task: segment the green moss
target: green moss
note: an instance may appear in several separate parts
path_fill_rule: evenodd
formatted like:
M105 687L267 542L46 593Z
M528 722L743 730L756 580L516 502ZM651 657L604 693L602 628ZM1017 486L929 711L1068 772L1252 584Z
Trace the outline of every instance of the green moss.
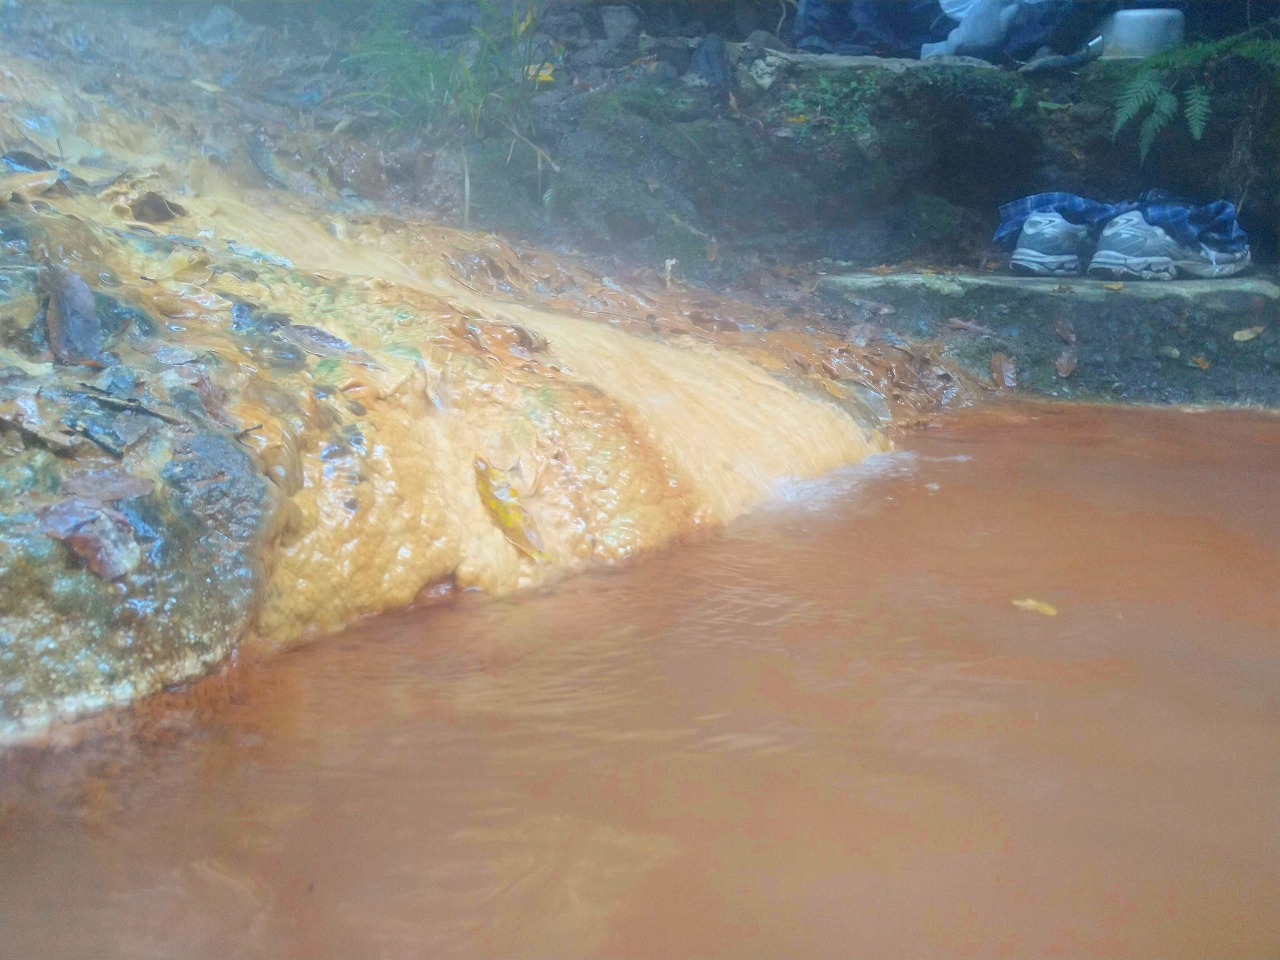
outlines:
M915 223L915 232L920 235L929 237L931 243L937 245L946 245L955 242L963 232L965 224L965 215L959 208L942 198L932 195L923 194L915 196L910 204L910 211Z
M609 130L619 127L633 127L638 123L645 125L667 126L710 116L707 104L699 98L690 96L683 90L670 90L647 83L629 83L596 94L585 99L581 109L581 125L586 129Z
M666 223L660 225L655 238L655 250L662 259L677 259L686 269L706 261L709 242L707 238L669 219Z
M865 137L873 132L875 111L879 104L882 87L893 75L888 71L870 68L832 77L822 74L797 84L783 102L782 106L789 122L793 123L798 137L802 139L818 136Z

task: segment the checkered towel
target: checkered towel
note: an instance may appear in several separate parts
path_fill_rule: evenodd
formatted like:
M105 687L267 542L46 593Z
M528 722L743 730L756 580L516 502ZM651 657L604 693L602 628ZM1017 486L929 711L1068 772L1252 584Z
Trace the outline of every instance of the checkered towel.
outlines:
M1003 205L999 208L1001 223L993 239L994 243L1007 249L1013 249L1027 217L1036 212L1058 212L1070 223L1088 226L1095 237L1109 219L1132 210L1141 210L1146 221L1165 230L1180 244L1193 247L1203 245L1219 252L1238 253L1248 249L1248 237L1238 224L1233 203L1222 200L1199 206L1190 205L1160 190L1145 191L1136 201L1108 204L1066 193L1047 193L1029 196Z

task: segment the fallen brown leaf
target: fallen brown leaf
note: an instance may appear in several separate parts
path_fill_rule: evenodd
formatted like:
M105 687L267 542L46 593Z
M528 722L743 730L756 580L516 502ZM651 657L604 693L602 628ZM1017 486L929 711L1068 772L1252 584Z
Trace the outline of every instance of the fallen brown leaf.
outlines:
M1069 345L1075 345L1077 338L1073 326L1070 320L1064 317L1058 319L1055 323L1055 331L1060 339L1065 343Z
M1211 365L1209 361L1203 357L1198 355L1190 358L1190 364L1202 370L1208 370Z
M1068 350L1063 350L1053 363L1058 376L1065 379L1071 376L1076 370L1078 361L1074 351Z
M132 475L119 468L91 470L68 475L61 484L60 491L87 500L106 502L131 499L148 495L154 488L154 483L149 479Z
M952 329L965 331L985 336L996 337L995 333L987 327L977 323L958 317L953 317L948 319L948 327Z
M1017 384L1015 362L1002 352L992 354L991 361L992 375L997 388L1015 388Z
M130 523L123 515L101 503L89 500L70 499L41 510L39 517L42 532L52 538L63 542L85 561L91 571L103 579L110 581L119 579L137 568L142 558Z

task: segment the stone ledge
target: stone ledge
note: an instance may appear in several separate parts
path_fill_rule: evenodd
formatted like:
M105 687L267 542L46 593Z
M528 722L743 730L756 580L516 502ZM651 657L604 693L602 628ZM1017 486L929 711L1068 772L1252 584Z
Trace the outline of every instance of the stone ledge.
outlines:
M1056 299L1071 295L1084 302L1127 300L1149 303L1171 299L1199 305L1207 309L1235 309L1235 301L1241 296L1261 298L1280 303L1280 285L1257 276L1246 276L1212 280L1143 281L1119 283L1087 279L1018 277L1005 275L903 273L884 276L872 273L830 275L821 282L822 288L834 293L874 299L906 292L920 292L960 299L980 291L999 291L1015 297L1050 297Z
M925 60L902 58L885 58L873 56L857 56L834 54L816 54L800 52L768 50L764 52L764 60L776 62L785 72L804 73L823 73L877 69L897 73L941 67L952 68L998 70L994 64L976 58L959 56L942 56ZM728 45L731 55L748 47L745 43Z
M1015 359L1020 389L1065 398L1280 406L1280 286L1268 278L1256 275L1217 280L1112 283L1081 279L1028 278L998 275L905 273L886 275L861 273L825 276L818 289L827 297L848 302L852 315L900 336L942 340L947 353L977 376L989 380L991 355L999 351ZM1064 377L1058 371L1064 354L1070 353L1076 366Z

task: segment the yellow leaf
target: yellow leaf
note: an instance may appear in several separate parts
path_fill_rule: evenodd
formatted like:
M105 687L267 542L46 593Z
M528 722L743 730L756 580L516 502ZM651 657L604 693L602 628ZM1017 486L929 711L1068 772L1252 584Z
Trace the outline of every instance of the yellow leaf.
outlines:
M1020 600L1013 600L1011 604L1021 610L1038 613L1047 616L1055 616L1059 613L1056 608L1049 604L1032 598L1027 598Z
M544 64L540 66L531 65L526 68L526 78L537 83L555 83L554 65Z
M1246 342L1255 338L1264 331L1264 326L1253 326L1251 327L1238 330L1233 333L1233 340L1237 342Z
M525 17L518 30L518 35L523 36L533 21L534 11L532 4L531 4L528 9Z
M791 116L786 118L788 123L799 123L806 122L808 119L807 115L802 114Z
M206 92L213 93L219 93L223 92L223 88L219 86L209 82L197 79L191 79L190 82L198 88Z
M537 562L541 562L544 558L540 537L534 522L521 503L517 494L500 472L482 458L477 457L474 464L477 490L485 508L511 544Z
M817 382L825 391L838 400L847 401L850 397L844 390L837 385L826 379L814 375L810 378Z
M1102 288L1112 291L1120 291L1124 289L1123 283L1104 283Z

